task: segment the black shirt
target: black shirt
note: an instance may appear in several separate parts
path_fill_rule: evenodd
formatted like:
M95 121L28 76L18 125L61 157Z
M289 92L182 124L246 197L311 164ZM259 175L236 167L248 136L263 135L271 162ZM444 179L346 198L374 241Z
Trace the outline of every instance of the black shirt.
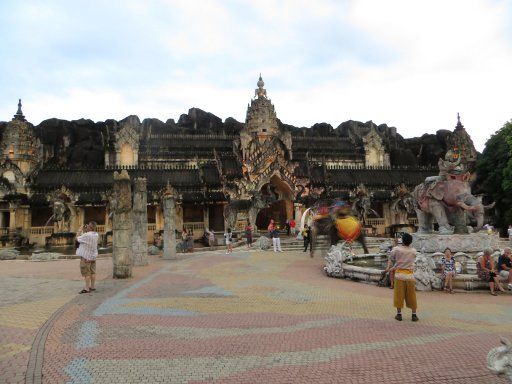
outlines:
M500 256L498 260L498 271L506 270L502 268L502 264L505 264L508 268L512 268L512 260L508 257L504 255L500 255Z

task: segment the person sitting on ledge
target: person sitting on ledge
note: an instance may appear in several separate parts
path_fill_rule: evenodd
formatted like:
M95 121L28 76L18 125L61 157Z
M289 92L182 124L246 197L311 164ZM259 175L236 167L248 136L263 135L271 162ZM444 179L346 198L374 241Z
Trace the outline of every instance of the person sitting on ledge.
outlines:
M489 282L490 291L491 295L496 296L495 287L497 287L500 291L504 292L505 291L501 285L498 277L497 272L494 266L494 262L491 255L492 255L493 251L491 248L484 248L483 255L478 257L477 264L477 274L480 279L484 281Z
M441 272L444 285L444 289L446 293L453 293L453 279L455 275L455 260L452 255L451 249L447 247L444 251L444 255L441 260Z
M512 273L510 273L512 269L512 252L510 247L505 247L503 253L498 260L498 268L499 276L503 282L506 282L509 290L512 290Z

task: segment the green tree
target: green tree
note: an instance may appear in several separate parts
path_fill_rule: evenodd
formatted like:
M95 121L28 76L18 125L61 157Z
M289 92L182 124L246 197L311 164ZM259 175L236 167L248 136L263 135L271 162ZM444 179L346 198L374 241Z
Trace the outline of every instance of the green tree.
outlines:
M495 202L494 217L495 225L504 231L512 221L512 121L508 122L487 141L485 148L477 163L477 168L476 192L485 194Z

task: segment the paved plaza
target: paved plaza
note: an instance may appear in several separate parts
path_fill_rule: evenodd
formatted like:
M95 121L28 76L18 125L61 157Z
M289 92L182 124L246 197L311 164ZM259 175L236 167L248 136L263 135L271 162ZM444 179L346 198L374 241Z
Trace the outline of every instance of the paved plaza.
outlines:
M458 293L452 296L441 292L418 292L420 322L413 323L407 310L402 322L395 321L391 290L345 280L327 278L322 271L323 262L318 258L311 259L301 252L274 253L236 249L232 255L219 251L181 255L178 260L168 261L152 255L148 266L134 268L134 279L119 281L111 280L112 261L107 258L98 261L98 289L96 293L77 295L82 286L77 260L34 262L18 260L0 262L0 383L7 383L157 383L405 383L506 383L505 379L494 376L486 367L486 355L491 348L499 345L500 336L512 337L512 294L493 297L487 293Z

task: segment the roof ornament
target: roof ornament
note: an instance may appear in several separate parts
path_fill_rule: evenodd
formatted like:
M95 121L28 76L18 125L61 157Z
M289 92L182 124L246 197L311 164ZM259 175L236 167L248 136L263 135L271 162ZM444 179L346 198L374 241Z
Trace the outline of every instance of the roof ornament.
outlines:
M20 120L24 121L25 120L25 116L23 114L22 110L22 106L21 99L19 99L17 112L16 113L14 116L14 119Z
M263 88L265 84L260 73L259 79L257 83L258 89L255 90L255 96L258 98L267 98L266 90Z

